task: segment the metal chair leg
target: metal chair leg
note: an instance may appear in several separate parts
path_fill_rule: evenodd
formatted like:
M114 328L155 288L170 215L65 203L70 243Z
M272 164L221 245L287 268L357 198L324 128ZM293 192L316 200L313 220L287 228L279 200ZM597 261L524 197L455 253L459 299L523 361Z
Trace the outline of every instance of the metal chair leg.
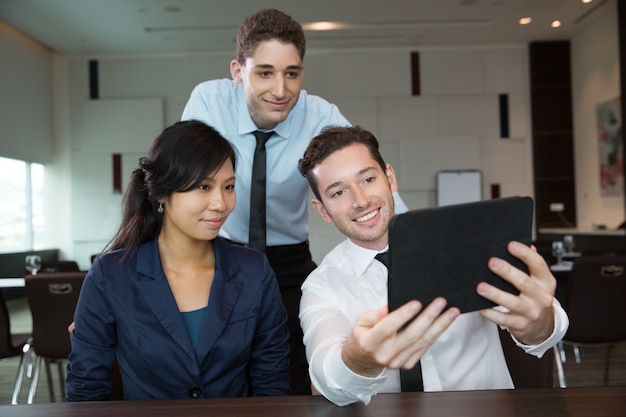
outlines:
M559 381L559 388L567 388L566 380L562 363L563 354L562 351L562 345L559 346L554 346L553 351L555 358L555 364L557 368L557 373Z
M47 358L44 358L44 363L46 368L46 372L48 383L48 387L50 400L51 402L55 402L56 398L55 397L54 387L50 365L50 364L52 360Z
M30 342L28 346L28 350L26 353L26 378L28 379L32 379L34 367L35 356L32 342L32 338L31 340L31 344Z
M21 388L29 359L30 347L30 339L24 346L22 350L22 354L20 358L20 361L12 394L11 405L17 405L19 400L19 396L21 391Z
M63 402L65 398L66 393L65 386L65 382L64 361L60 359L57 359L57 366L59 381L60 386L61 396L60 402Z
M610 361L610 357L611 351L613 345L612 344L608 344L606 352L605 362L604 373L604 386L608 386L609 380Z
M27 404L33 404L35 397L41 369L41 363L44 358L37 356L34 360L35 362L33 374L30 385L28 395Z
M560 359L561 363L566 363L567 361L566 354L563 343L562 341L557 344L558 350L560 354ZM559 360L559 358L555 358L558 360Z
M581 363L580 350L578 345L576 344L574 344L573 347L575 358L575 362L577 363Z

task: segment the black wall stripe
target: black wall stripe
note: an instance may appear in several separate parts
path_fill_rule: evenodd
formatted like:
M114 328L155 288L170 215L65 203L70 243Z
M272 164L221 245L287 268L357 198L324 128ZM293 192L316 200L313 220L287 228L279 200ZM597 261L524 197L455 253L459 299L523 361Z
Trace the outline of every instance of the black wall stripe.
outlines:
M99 83L98 64L98 60L89 60L89 93L90 99L99 99Z
M509 138L510 133L509 130L509 111L508 94L499 94L499 104L500 126L500 138Z
M411 66L412 88L412 95L419 96L421 93L420 69L420 61L419 52L411 52Z

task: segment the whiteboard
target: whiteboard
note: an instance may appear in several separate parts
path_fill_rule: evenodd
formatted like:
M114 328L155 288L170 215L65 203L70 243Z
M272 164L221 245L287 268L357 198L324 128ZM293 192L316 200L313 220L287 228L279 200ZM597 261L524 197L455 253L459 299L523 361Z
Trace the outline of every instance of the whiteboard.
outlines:
M443 206L447 205L478 201L482 200L482 176L480 170L442 170L437 172L437 206Z

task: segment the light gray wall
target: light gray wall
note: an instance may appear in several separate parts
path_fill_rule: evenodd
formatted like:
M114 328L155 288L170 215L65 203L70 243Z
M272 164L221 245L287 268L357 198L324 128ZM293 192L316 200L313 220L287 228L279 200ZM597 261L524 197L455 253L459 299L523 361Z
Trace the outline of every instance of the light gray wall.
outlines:
M43 163L52 162L53 147L52 122L52 55L48 49L0 20L0 55L2 59L0 66L0 155L7 157Z
M614 8L573 39L571 43L572 55L572 81L574 133L575 131L576 202L579 228L590 229L595 225L602 224L613 229L625 221L624 196L601 196L598 137L596 110L597 105L620 96L620 74L617 12Z
M499 183L502 196L533 195L529 106L528 57L526 44L483 47L419 48L422 95L411 96L410 49L378 49L334 51L312 50L307 52L304 87L311 93L320 95L337 104L350 121L373 131L380 140L384 156L397 170L402 197L411 209L435 206L436 172L441 169L480 169L483 174L483 195L489 199L490 184ZM40 104L31 115L37 120L53 120L53 128L44 125L44 131L53 131L53 139L42 133L38 139L54 145L54 160L49 166L50 194L49 208L50 246L61 248L64 257L75 259L84 267L89 267L89 256L101 249L113 232L119 220L121 196L112 192L111 153L122 153L125 183L137 160L162 128L178 120L193 86L206 79L228 77L229 54L132 57L98 57L68 58L50 53L36 44L25 45L5 33L10 30L0 25L0 36L13 46L7 48L0 45L3 58L23 54L24 46L40 60L53 62L50 73L23 71L33 84L51 79L52 108L39 102L41 96L32 92L11 97L0 96L2 109L12 103L20 107L33 102ZM310 209L311 244L314 257L318 261L341 237L332 226L325 223ZM590 30L584 41L573 40L572 46L574 59L598 48L595 42L606 42L616 19L606 18L602 26ZM511 138L499 139L498 94L509 94ZM100 101L89 101L88 61L95 58L99 61ZM595 202L590 209L579 210L581 224L591 223L590 217L616 216L612 208ZM10 148L3 144L9 132L20 137L23 133L9 120L0 126L0 155ZM577 150L576 169L597 172L597 158L586 158ZM576 148L596 139L577 133L596 123L586 119L575 127ZM574 106L595 106L595 98L576 93L575 99L585 101ZM606 64L601 60L589 64L587 71L600 70ZM601 201L598 193L588 189L586 197L591 202ZM133 115L142 115L135 128L132 124ZM0 88L11 82L0 76ZM95 106L103 112L99 118ZM607 94L614 87L607 85Z

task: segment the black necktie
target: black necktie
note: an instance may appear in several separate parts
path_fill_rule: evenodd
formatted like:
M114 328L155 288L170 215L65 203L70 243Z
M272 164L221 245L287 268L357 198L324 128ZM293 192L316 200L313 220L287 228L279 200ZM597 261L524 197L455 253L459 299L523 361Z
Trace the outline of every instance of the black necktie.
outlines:
M254 155L252 172L251 187L250 213L249 234L249 246L265 253L266 245L266 155L265 144L269 138L273 135L273 131L268 132L254 131L253 133L256 139L257 143Z
M408 392L423 391L423 382L422 378L421 365L419 360L412 369L408 370L400 369L401 388L402 392ZM376 259L388 268L388 251L376 254L375 259Z

